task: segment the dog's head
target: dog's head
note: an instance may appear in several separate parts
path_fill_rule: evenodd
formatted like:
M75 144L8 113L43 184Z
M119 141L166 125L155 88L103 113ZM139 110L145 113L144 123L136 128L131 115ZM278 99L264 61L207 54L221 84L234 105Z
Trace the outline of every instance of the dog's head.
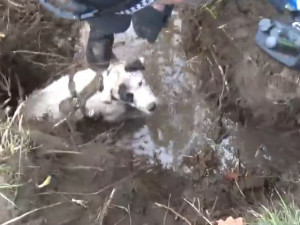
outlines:
M147 114L151 114L156 109L157 103L157 99L153 93L150 87L147 83L144 77L143 71L145 70L142 58L133 62L129 63L123 63L110 67L104 75L104 87L106 84L111 87L111 98L122 102L133 107L142 112Z

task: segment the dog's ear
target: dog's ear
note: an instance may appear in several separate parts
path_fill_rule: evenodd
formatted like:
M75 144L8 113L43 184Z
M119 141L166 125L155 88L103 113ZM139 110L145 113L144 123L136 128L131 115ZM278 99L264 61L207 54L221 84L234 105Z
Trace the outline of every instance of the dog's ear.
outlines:
M128 63L125 67L125 71L128 72L142 71L145 70L144 64L144 60L145 59L142 58L138 59L132 62Z

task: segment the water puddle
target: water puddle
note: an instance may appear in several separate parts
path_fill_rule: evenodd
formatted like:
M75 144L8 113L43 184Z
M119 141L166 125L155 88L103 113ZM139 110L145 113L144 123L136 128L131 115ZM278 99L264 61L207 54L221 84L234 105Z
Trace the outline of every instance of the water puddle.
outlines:
M119 40L127 36L132 46L139 48L146 60L146 78L153 88L157 96L159 96L161 103L160 108L152 117L148 119L145 125L132 134L128 134L119 141L118 145L129 149L133 149L136 155L148 156L150 164L159 161L164 168L177 169L184 156L195 154L208 145L212 145L216 146L211 139L214 132L214 124L217 117L209 108L201 95L197 90L197 77L189 69L189 61L185 55L181 41L181 30L182 22L177 12L174 12L170 24L169 28L162 33L155 45L151 48L144 43L140 47L139 39L135 44L132 38L134 35L127 34L123 34ZM234 151L230 145L229 138L221 142L220 148L215 147L216 151L223 152L224 158L221 167L225 167L226 161L232 159ZM121 47L117 52L125 52L125 50L121 51ZM128 51L127 55L132 55Z

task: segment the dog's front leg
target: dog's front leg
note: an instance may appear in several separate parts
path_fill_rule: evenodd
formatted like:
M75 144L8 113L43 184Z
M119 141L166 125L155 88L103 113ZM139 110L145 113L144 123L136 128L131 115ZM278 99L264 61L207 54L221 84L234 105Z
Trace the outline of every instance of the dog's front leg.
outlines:
M59 110L63 117L63 120L59 123L63 123L65 121L70 131L70 138L74 148L77 150L78 150L76 142L76 137L78 136L76 130L76 124L74 128L73 122L75 122L79 120L84 116L82 112L78 109L77 104L74 99L70 98L63 100L59 105Z

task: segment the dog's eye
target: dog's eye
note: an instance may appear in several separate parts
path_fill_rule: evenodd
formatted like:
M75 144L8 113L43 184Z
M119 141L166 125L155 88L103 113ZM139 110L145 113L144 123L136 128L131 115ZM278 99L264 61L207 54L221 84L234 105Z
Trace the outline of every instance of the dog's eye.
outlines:
M135 96L131 93L126 93L125 96L126 101L130 103L133 103L134 97Z
M141 80L138 84L139 86L143 86L141 85L143 84Z

